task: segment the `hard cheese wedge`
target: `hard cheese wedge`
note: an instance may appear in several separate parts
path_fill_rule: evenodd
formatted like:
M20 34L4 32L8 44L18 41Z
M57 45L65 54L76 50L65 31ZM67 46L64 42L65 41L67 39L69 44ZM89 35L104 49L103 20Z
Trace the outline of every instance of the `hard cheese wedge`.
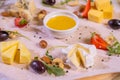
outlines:
M1 53L16 45L18 45L19 41L9 41L5 42L1 42L0 47L0 49Z
M113 6L108 6L108 8L107 6L105 10L103 10L104 18L107 19L112 19L113 15Z
M19 51L19 54L16 56L19 56L19 63L29 63L31 60L31 54L25 45L21 43L20 42L18 47Z
M18 46L16 45L14 46L13 46L7 50L5 51L1 54L2 58L2 61L7 64L12 64L14 61L15 56L17 49Z
M106 10L106 7L110 6L110 0L95 0L95 5L97 9L97 10L101 11L102 10Z
M92 21L99 22L99 23L102 22L103 18L103 13L104 12L100 11L94 9L90 9L90 11L88 13L88 19Z

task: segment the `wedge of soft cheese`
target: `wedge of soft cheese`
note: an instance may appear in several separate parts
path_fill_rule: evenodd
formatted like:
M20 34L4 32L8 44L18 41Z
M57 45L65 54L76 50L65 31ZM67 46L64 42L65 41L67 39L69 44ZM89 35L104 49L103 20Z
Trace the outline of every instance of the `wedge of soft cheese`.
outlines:
M30 52L24 44L20 43L19 44L18 48L19 52L19 56L18 54L19 58L19 63L29 63L31 60L31 53Z
M102 22L102 21L104 17L103 18L103 13L104 12L93 9L90 9L88 13L88 19L95 22L100 22L98 23Z
M96 47L93 45L84 44L80 43L81 44L77 44L75 45L69 46L61 51L66 54L67 54L68 61L71 61L73 64L74 65L78 68L83 67L87 67L95 65L94 64L94 58L96 54ZM69 52L72 51L72 53ZM68 56L69 55L71 56Z
M1 42L0 45L0 52L2 53L12 47L16 45L18 45L19 41L8 41L6 42Z
M72 53L74 54L71 55L71 57L69 57L70 61L78 68L80 67L81 63L79 57L76 53L76 51Z
M15 56L17 49L17 47L19 46L15 45L13 46L2 53L1 52L2 60L3 62L7 64L12 64L14 61Z
M103 10L103 14L105 19L112 19L113 17L113 6L109 6L107 7L105 8L107 9Z
M102 11L102 10L106 10L107 7L111 5L110 0L95 0L94 3L95 1L95 5L97 9L97 10Z

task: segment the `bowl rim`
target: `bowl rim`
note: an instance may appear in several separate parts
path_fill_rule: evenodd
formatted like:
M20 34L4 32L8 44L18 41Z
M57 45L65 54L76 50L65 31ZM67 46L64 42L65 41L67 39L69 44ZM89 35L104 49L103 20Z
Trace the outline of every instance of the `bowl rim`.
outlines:
M74 13L67 11L56 11L52 12L49 12L51 13L47 14L43 20L43 23L46 28L53 31L60 32L64 32L73 30L77 28L79 24L79 19ZM58 30L51 28L46 25L47 22L46 21L47 17L50 15L54 15L53 16L50 17L49 19L53 17L55 15L52 14L58 14L58 13L62 13L63 14L68 13L69 15L67 16L73 17L74 17L74 21L76 22L75 26L69 29L63 30ZM64 15L66 16L68 15ZM56 16L57 16L58 15L56 15Z

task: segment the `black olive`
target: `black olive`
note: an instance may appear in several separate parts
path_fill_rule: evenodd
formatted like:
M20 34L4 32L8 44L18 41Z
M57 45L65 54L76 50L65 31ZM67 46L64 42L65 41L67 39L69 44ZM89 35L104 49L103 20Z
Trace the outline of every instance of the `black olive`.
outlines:
M41 61L37 60L33 60L30 64L30 67L36 72L40 74L45 72L46 68L45 66Z
M115 29L115 30L120 28L120 20L116 19L112 19L108 21L108 25L113 29Z
M56 0L43 0L42 2L45 4L50 5L54 5L56 2Z
M8 39L9 38L9 34L5 31L0 31L0 41L3 41Z

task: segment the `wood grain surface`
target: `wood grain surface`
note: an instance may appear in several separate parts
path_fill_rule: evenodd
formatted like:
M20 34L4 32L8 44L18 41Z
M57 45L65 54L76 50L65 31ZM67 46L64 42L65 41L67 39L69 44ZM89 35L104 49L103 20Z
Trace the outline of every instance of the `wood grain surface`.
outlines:
M75 79L78 80L120 80L120 73L107 73L109 74L103 74L94 76L90 76L90 77Z

